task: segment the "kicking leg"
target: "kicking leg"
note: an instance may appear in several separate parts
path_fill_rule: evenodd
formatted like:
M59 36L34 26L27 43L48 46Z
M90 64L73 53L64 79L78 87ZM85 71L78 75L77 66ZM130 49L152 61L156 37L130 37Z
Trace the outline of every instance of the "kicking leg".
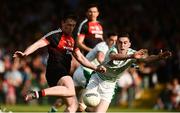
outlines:
M69 76L65 76L63 77L58 81L58 85L56 86L44 89L45 95L48 96L75 96L75 91L74 84L72 79L73 78Z
M101 100L99 104L95 109L95 112L99 113L103 113L107 112L108 108L110 103L102 99Z
M50 111L47 113L51 113L59 111L58 110L58 108L59 108L63 105L64 105L63 99L62 98L58 98L55 102L51 107Z
M73 55L71 62L71 64L70 75L73 75L75 71L80 65L80 64L74 57Z
M78 102L76 96L73 96L69 97L64 97L65 103L66 105L65 112L75 113L77 110L78 106Z
M39 97L46 96L74 96L76 95L75 92L74 84L72 78L69 76L65 76L61 78L60 79L57 84L57 86L55 86L41 90L42 91L31 91L25 95L25 100L28 101L32 100L33 99L38 99Z

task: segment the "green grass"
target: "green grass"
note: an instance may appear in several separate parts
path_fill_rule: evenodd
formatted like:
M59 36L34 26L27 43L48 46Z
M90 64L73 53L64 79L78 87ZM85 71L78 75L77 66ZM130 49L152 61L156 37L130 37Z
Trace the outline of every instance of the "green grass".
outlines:
M109 107L108 112L169 112L165 110L154 110L152 109L156 99L158 94L162 88L161 87L163 86L159 86L154 89L152 89L144 90L144 91L141 98L134 101L133 108L127 108L127 105L120 105L116 107L114 106ZM46 104L44 105L40 105L33 103L29 104L29 105L27 104L11 106L2 104L0 104L0 106L2 109L6 109L6 111L19 112L45 112L47 113L49 110L51 106ZM63 112L64 108L64 106L58 109L59 112Z
M6 109L6 111L19 112L44 112L48 113L47 112L50 108L50 106L48 105L40 105L42 106L38 105L17 105L13 106L1 105L1 108ZM110 107L108 110L108 112L162 112L162 109L161 111L157 111L150 109L135 109L129 108L131 109L126 108L116 107ZM65 107L63 107L59 109L59 112L62 112L64 108ZM166 110L165 112L167 112Z

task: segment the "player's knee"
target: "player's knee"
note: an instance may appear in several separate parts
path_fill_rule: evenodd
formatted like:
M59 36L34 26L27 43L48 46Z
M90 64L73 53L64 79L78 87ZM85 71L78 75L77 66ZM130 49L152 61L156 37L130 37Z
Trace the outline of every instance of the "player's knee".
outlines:
M69 92L70 96L76 96L76 94L75 89L69 89Z
M70 113L71 112L77 111L78 107L78 102L76 101L77 102L72 102L70 103L72 104L68 105L67 109Z

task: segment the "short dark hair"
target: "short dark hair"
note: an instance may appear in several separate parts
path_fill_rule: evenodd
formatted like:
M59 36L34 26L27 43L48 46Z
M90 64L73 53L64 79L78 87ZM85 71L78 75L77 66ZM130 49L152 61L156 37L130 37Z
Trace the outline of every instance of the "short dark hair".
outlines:
M107 33L107 36L108 38L112 36L116 36L117 34L117 36L119 35L115 32L111 32Z
M129 37L129 33L125 32L120 32L122 33L119 33L118 37Z
M86 9L87 12L90 8L95 7L96 7L99 11L98 6L97 4L88 4L88 5Z
M103 35L104 40L108 39L112 36L118 36L118 33L117 32L109 31L111 32L106 32L108 33L104 34Z
M66 21L67 19L71 19L75 21L77 21L77 16L71 12L67 12L66 14L65 12L62 18L62 21Z
M130 41L130 37L129 33L125 32L122 32L118 34L118 38L125 37L127 37Z

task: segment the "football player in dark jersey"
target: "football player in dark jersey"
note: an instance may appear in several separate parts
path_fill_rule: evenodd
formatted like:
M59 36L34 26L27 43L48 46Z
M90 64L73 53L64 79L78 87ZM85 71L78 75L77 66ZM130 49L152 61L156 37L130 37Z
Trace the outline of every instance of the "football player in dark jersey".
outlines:
M102 41L103 41L103 28L101 24L97 19L98 15L99 17L99 13L98 6L95 4L91 4L89 5L88 5L86 13L86 17L87 17L85 20L80 23L78 30L78 34L77 43L79 47L84 53L85 54L87 54L91 49L95 47L95 45Z
M56 31L50 33L46 35L42 38L31 45L23 52L19 51L16 51L13 56L15 58L20 58L25 57L31 54L37 50L38 49L46 46L48 49L49 57L47 63L46 73L46 77L49 87L50 88L46 88L39 91L29 91L25 96L25 101L29 101L33 99L37 99L44 96L59 96L63 98L66 104L65 112L76 112L78 105L78 103L76 97L74 84L72 78L69 74L71 65L72 55L83 65L97 71L104 71L104 69L100 67L95 66L88 61L83 55L77 47L74 38L72 37L72 33L76 24L76 17L73 15L66 14L62 20L61 25L61 31L60 29Z

